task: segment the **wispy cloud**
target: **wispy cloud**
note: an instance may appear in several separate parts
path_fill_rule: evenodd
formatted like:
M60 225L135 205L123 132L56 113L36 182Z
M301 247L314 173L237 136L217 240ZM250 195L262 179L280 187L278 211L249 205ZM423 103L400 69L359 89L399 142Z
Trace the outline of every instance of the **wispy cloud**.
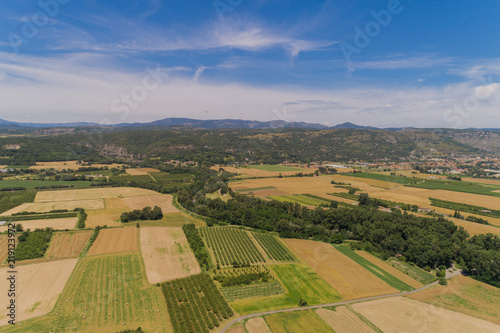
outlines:
M441 66L449 66L453 64L456 59L449 57L438 57L434 55L419 55L413 56L401 55L397 55L369 61L357 62L350 63L353 69L363 69L386 70L411 69L431 68Z

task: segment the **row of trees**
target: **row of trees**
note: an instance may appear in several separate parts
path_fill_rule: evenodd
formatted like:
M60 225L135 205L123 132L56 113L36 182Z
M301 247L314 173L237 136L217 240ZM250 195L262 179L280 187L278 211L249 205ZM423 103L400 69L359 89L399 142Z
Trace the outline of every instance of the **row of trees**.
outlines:
M134 210L130 212L125 212L121 214L120 218L122 222L126 223L126 222L142 220L159 220L163 218L163 214L161 208L155 205L153 209L149 206L145 207L141 210Z

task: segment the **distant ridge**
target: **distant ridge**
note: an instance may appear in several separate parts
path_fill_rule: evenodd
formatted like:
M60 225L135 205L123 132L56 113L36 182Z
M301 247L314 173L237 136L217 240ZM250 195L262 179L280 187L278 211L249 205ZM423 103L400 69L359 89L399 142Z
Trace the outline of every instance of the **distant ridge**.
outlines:
M344 129L383 130L398 131L405 128L380 128L368 126L363 126L347 122L333 126L328 126L316 123L296 122L289 122L282 120L275 120L266 122L249 120L233 119L221 119L203 120L187 118L166 118L164 119L143 123L124 123L113 125L102 125L97 123L89 122L53 123L27 123L13 122L0 119L0 129L36 129L59 128L92 127L98 126L102 127L115 128L140 127L186 127L206 129L235 129L239 128L254 129L296 128L321 130L332 129ZM493 128L483 129L478 128L473 130L488 130L493 131L498 129Z

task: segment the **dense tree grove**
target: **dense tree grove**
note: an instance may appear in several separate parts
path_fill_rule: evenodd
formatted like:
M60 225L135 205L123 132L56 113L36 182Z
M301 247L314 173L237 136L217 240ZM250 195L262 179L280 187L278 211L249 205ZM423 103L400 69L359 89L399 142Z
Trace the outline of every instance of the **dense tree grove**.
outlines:
M161 208L155 205L153 209L149 206L145 207L141 210L134 210L130 212L125 212L121 214L120 218L123 223L127 222L141 220L159 220L163 218L163 214Z
M468 273L483 281L493 284L498 284L500 280L500 250L498 237L487 235L473 237L468 240L469 235L464 229L443 218L424 218L397 211L392 213L384 212L368 207L339 208L326 210L319 208L312 210L295 203L263 200L235 193L228 189L233 198L225 202L219 199L207 199L204 194L213 192L218 188L227 188L227 183L212 173L210 177L178 192L178 200L187 209L225 224L241 225L279 233L281 237L306 238L335 243L340 235L347 239L356 240L371 244L373 250L385 257L401 254L409 261L421 267L435 268L442 265L449 267L454 261L463 266Z
M22 260L40 258L44 256L45 252L49 245L53 231L49 228L44 229L35 229L35 231L26 231L21 234L18 238L18 245L16 249L16 260Z
M200 235L194 224L185 224L182 228L189 244L201 268L206 271L212 267L210 256Z

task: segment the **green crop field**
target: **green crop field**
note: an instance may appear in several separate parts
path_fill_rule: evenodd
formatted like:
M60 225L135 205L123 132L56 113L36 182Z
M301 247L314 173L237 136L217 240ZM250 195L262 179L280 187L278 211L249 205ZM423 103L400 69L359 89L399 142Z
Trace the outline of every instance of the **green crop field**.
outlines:
M292 333L315 332L320 332L325 333L334 331L313 311L309 309L305 311L298 311L275 314L265 317L265 320L271 329L273 333Z
M208 274L203 273L197 275L162 283L162 289L171 319L174 333L179 333L186 332L207 333L214 328L219 326L222 321L231 317L235 314L223 297Z
M151 176L147 175L122 175L118 176L114 176L110 177L110 181L113 182L119 183L132 182L138 182L136 183L145 182L155 182L155 181Z
M343 245L339 245L334 247L348 257L385 282L391 286L401 291L408 291L415 289L377 266L366 259L360 256L353 251L350 247Z
M273 235L257 233L253 233L253 235L257 240L264 250L269 257L277 261L294 261L294 258L290 251Z
M437 180L427 180L421 183L407 186L435 190L445 190L466 193L485 195L500 197L500 186L466 182L458 181L445 180L441 181Z
M250 165L249 168L265 171L274 172L279 172L294 171L301 172L305 171L305 169L294 167L278 165Z
M393 176L381 174L373 173L356 173L354 174L345 174L348 176L360 178L364 178L382 181L395 183L402 184L411 184L417 181L418 182L422 181L422 179L416 178L412 178L397 176Z
M241 314L246 314L286 308L297 307L300 299L304 299L311 305L338 301L342 298L339 293L320 277L309 267L301 264L285 264L281 265L274 265L270 266L273 270L287 291L284 295L271 296L237 300L232 302L231 305L235 311Z
M327 205L331 203L327 199L323 200L322 200L304 195L278 195L276 196L271 196L267 198L269 198L277 201L284 202L294 202L298 203L302 205L311 206Z
M167 182L174 181L189 180L194 178L194 175L188 174L170 174L162 172L153 172L149 174L158 182Z
M435 275L425 271L418 267L412 265L407 262L400 260L396 258L389 258L387 261L388 264L401 271L409 276L415 280L425 285L433 282L437 280L437 278Z
M22 322L22 326L6 327L5 332L117 332L126 329L135 329L139 327L148 332L157 332L172 331L165 301L159 287L148 285L142 260L138 254L112 255L84 258L79 261L55 306L54 310L47 315Z
M484 216L495 217L500 218L500 210L495 210L479 206L465 204L449 201L442 200L434 198L429 198L433 206L455 210ZM484 210L488 210L492 212L490 213L482 212Z
M82 188L89 187L95 182L87 181L53 181L31 180L0 180L0 189L19 187L22 187L29 190L39 188L45 188L53 186L70 186L76 188Z
M17 191L13 192L0 192L0 213L6 212L11 209L24 203L29 203L34 201L36 195L36 191Z
M200 233L208 247L213 253L215 261L219 266L228 266L235 262L240 264L245 263L252 264L266 261L255 245L246 231L230 228L201 228Z

